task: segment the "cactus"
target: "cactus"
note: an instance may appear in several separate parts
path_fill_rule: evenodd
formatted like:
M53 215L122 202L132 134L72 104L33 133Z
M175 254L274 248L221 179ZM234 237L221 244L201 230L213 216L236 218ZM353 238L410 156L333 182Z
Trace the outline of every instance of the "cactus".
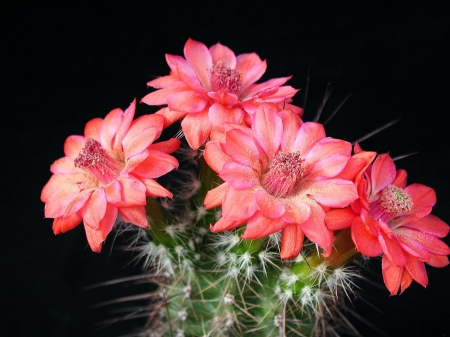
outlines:
M328 258L319 255L315 244L305 244L302 253L296 259L281 261L279 254L280 236L275 234L263 239L241 240L242 228L220 233L210 233L209 225L220 217L220 209L205 210L201 205L207 190L220 182L217 176L201 158L194 159L197 163L188 167L198 168L197 172L181 172L173 201L148 198L146 206L150 229L140 229L135 241L130 246L142 261L146 276L159 286L148 306L149 325L139 336L314 336L336 335L339 330L349 328L340 320L339 309L344 303L344 297L352 293L353 277L359 277L356 270L346 264L358 256L350 237L349 230L342 231L335 237L335 250Z

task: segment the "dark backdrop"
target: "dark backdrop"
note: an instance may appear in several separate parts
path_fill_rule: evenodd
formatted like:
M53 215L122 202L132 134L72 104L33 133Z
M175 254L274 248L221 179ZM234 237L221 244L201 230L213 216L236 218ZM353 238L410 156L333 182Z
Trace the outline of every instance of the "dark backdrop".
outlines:
M397 156L418 151L416 155L397 162L397 166L408 170L410 182L420 182L435 188L439 200L433 213L450 223L449 203L450 199L448 133L448 13L440 3L425 2L421 5L369 1L297 2L276 1L268 9L260 2L185 2L181 5L171 1L151 1L116 4L109 2L87 5L64 2L54 5L17 1L3 7L0 19L1 68L2 167L1 286L1 313L0 336L15 337L118 336L140 322L122 322L98 330L97 322L103 322L112 316L108 308L91 307L99 302L137 292L138 286L128 285L86 290L87 285L137 273L139 268L129 263L131 256L112 248L114 236L110 236L101 254L92 253L87 246L82 226L64 235L53 236L50 219L43 218L43 205L39 199L40 191L50 176L49 165L63 155L62 148L65 138L71 134L82 134L85 123L91 118L104 116L115 107L126 108L135 96L139 100L147 93L146 82L155 76L168 74L164 53L181 55L185 41L190 37L209 46L219 41L233 49L237 54L254 51L269 62L265 78L293 75L290 85L304 89L308 70L311 76L305 119L312 119L329 81L335 89L324 110L323 121L347 94L353 95L327 127L328 135L352 141L388 122L400 118L400 122L361 144L364 148ZM349 307L391 336L449 336L448 318L450 271L450 267L443 269L428 268L429 285L427 290L415 283L400 296L390 297L386 290L366 282L360 283L364 297L381 311L376 310L361 300L355 300ZM379 262L375 261L369 265L376 275L364 272L368 279L382 285ZM357 319L351 320L366 337L380 335ZM152 112L148 106L139 105L137 115ZM299 93L294 103L302 105L303 95ZM149 286L140 285L139 291L149 291ZM124 238L118 237L116 246L123 244Z

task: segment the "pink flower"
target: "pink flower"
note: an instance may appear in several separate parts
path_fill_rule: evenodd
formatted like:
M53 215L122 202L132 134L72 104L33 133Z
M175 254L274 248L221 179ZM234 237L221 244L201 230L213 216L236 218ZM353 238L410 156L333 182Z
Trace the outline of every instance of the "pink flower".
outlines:
M223 138L210 141L205 145L205 160L214 171L218 172L224 183L207 193L204 204L207 209L222 205L222 218L210 229L214 232L228 230L247 223L243 238L248 239L260 238L281 231L282 237L281 258L295 258L300 252L303 245L304 235L324 249L323 256L328 256L331 252L333 241L333 233L324 224L325 212L324 207L345 207L358 197L356 188L352 182L348 180L335 178L346 166L350 158L351 146L348 142L327 137L321 124L309 122L303 123L293 111L283 110L278 114L270 107L260 106L252 117L252 128L236 125L226 125Z
M165 127L182 118L182 129L190 146L195 150L205 143L210 134L212 127L227 122L238 124L244 124L245 120L250 121L248 114L252 114L258 106L264 103L272 103L283 106L290 102L297 90L289 86L282 86L290 77L277 78L258 84L254 83L259 80L266 70L266 62L261 60L255 53L235 55L233 51L227 47L218 43L208 49L205 45L190 38L186 43L184 49L184 57L166 54L166 60L171 70L170 75L158 78L149 82L149 86L160 89L145 96L141 101L150 105L169 105L157 112L165 116ZM286 105L300 114L302 110L297 107Z
M133 121L135 110L134 100L126 112L119 109L112 110L104 119L96 118L86 124L84 136L69 136L64 145L65 157L54 162L51 167L52 177L42 190L41 199L45 204L45 218L54 218L53 229L55 234L64 233L74 228L83 220L89 245L93 251L100 252L102 243L112 228L119 214L125 221L144 228L148 227L145 210L146 196L173 197L170 192L153 180L178 167L178 161L169 154L177 150L180 144L179 140L173 139L155 144L151 143L161 135L163 127L163 117L159 115L145 115Z
M351 212L357 215L351 222L352 238L359 252L367 256L373 257L383 253L382 262L382 271L385 284L393 296L397 294L400 288L402 293L411 283L413 279L423 286L427 287L428 281L424 263L437 267L445 267L449 262L447 256L450 252L449 247L439 239L446 236L449 231L449 226L437 217L429 214L436 201L435 190L420 184L405 185L407 176L404 170L396 170L394 162L388 154L382 154L377 157L373 164L368 167L359 182L358 187L360 198L352 203ZM327 218L327 224L335 224L337 216L333 215L331 219ZM332 225L328 227L336 229L338 225Z

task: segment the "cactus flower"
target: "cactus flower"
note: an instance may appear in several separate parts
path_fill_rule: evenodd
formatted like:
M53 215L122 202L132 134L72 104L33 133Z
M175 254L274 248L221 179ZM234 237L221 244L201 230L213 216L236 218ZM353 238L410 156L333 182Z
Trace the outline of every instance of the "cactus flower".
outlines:
M65 157L55 161L51 166L52 176L42 190L41 199L45 204L45 218L54 218L53 229L55 234L64 233L74 228L83 221L89 245L93 251L100 252L103 241L112 229L118 215L125 221L144 228L148 227L145 210L146 196L172 197L171 193L153 180L178 167L178 161L169 154L178 149L180 142L175 139L153 144L163 130L163 117L158 115L143 116L133 121L135 110L134 100L127 110L114 109L103 119L94 119L86 124L84 136L69 136L64 145Z
M276 78L259 84L254 83L259 80L266 70L266 62L261 60L257 54L253 53L237 55L230 49L219 42L208 49L203 43L190 39L186 43L184 49L184 57L166 54L166 60L171 70L170 75L158 78L147 83L151 87L160 89L145 96L141 101L150 105L168 105L157 113L164 114L166 126L183 117L182 129L190 146L195 150L205 143L210 134L212 127L228 122L239 124L244 124L245 120L249 120L247 113L253 113L260 104L267 103L287 105L298 90L284 85L291 77ZM300 108L289 105L293 109L300 113Z
M281 111L278 115L271 107L261 106L255 111L251 128L230 125L222 140L212 140L207 143L205 149L205 159L212 169L224 180L223 184L208 192L205 199L205 208L211 208L222 204L222 218L210 229L215 232L231 229L243 224L248 223L242 238L247 239L260 238L281 231L282 235L281 258L294 258L300 253L305 235L324 250L323 256L328 256L331 252L333 241L333 233L324 224L325 212L324 207L345 207L357 198L356 188L350 180L335 178L346 166L350 158L351 146L347 141L325 137L325 131L321 124L310 122L303 123L296 114L288 110Z

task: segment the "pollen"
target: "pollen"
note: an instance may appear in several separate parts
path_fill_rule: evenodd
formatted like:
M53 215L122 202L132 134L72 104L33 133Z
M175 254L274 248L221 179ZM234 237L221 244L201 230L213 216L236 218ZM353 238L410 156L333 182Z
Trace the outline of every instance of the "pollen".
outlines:
M84 146L74 161L74 165L79 168L85 169L91 173L96 177L100 184L107 185L117 178L120 173L120 164L106 152L98 141L92 138L87 138Z
M276 155L269 166L269 170L262 178L262 185L271 196L283 198L288 196L293 192L296 185L302 178L304 173L304 169L302 165L303 160L301 159L300 152L298 151L291 153L285 153L280 151Z
M411 196L401 188L391 184L384 188L381 194L380 199L381 206L385 213L395 215L399 215L411 211L413 204Z
M234 69L227 68L221 60L210 70L211 74L211 78L212 88L215 92L221 91L237 95L240 91L242 86L242 76L239 72Z

